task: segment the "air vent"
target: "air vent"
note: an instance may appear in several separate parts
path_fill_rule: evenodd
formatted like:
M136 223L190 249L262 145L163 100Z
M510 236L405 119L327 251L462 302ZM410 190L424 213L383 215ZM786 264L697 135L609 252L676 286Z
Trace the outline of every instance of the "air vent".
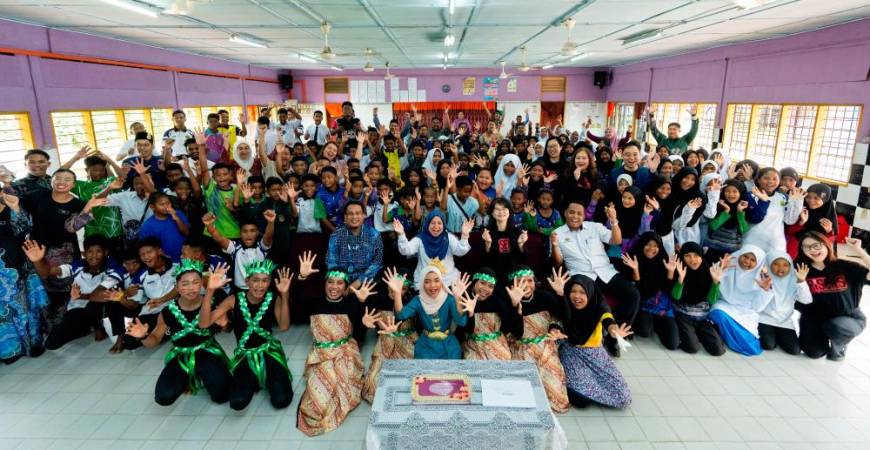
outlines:
M566 77L541 77L541 92L560 93L564 93L566 88Z

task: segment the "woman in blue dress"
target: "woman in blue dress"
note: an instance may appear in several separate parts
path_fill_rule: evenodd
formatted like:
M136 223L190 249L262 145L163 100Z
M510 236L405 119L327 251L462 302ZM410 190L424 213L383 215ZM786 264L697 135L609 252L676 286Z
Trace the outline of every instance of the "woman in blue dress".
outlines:
M402 301L402 286L404 282L404 276L385 277L384 282L389 286L390 295L394 302L395 318L388 318L379 325L383 332L395 332L403 320L416 317L423 330L422 334L415 343L414 357L418 359L462 359L462 353L458 339L451 333L451 327L454 323L458 326L466 326L467 318L472 316L476 302L476 297L470 297L466 294L461 294L458 300L449 293L443 282L441 270L432 264L422 270L421 282L418 287L419 293L405 306Z

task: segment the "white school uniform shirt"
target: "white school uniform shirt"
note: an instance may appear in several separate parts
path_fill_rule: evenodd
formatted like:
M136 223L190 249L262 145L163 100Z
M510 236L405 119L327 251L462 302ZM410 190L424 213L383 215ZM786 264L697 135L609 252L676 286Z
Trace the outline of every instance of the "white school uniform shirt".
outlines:
M174 141L172 147L172 156L175 157L188 154L187 150L185 146L185 141L195 137L193 132L189 129L181 130L177 130L174 128L169 128L163 135L163 139L173 139Z
M156 314L162 311L168 303L168 301L154 307L147 306L148 301L164 296L174 289L176 285L176 280L174 272L177 265L174 264L161 273L147 269L138 276L134 283L139 285L139 291L133 299L143 305L139 315L145 315Z
M137 195L136 191L131 190L109 194L107 198L107 206L112 207L118 207L121 213L122 223L125 223L131 220L140 221L144 222L144 220L153 215L153 211L147 205L148 197L142 198Z
M301 120L295 119L291 119L283 124L277 121L270 123L270 129L275 130L280 126L282 129L282 136L285 144L292 147L296 143L301 141L296 135L295 130L301 126Z
M691 207L687 204L683 208L680 216L675 218L672 227L675 240L677 243L681 244L689 242L701 243L701 236L699 223L700 219L690 226L688 224L694 216L696 209Z
M409 241L404 234L398 236L398 249L401 254L405 256L417 256L418 262L414 274L415 286L422 286L423 271L428 266L431 259L426 253L421 238L415 237ZM460 274L455 267L453 256L463 256L469 252L471 248L470 244L466 238L461 240L446 231L448 238L448 250L441 264L447 272L443 276L443 281L446 286L450 286Z
M770 198L770 202L765 217L760 223L751 225L749 230L743 237L743 245L754 245L767 252L773 250L786 251L786 241L784 225L791 225L797 222L803 205L800 199L791 199L777 190ZM753 196L757 202L757 197Z
M124 143L116 155L116 159L124 159L132 157L139 157L138 152L135 145L135 139L131 138Z
M267 155L271 155L275 150L277 143L277 133L275 129L270 129L265 132L264 138L265 142L265 151ZM253 151L257 151L255 146Z
M316 142L318 146L322 146L326 144L330 133L329 128L325 124L321 123L320 125L312 124L307 127L304 134L308 136L308 141L314 140L316 134Z
M603 282L607 283L618 273L609 260L604 244L609 242L611 238L611 231L598 222L584 221L581 228L577 230L572 230L565 224L554 231L558 238L558 244L565 266L571 275L582 274L594 280L599 277Z
M373 216L373 224L375 229L380 233L394 231L393 224L384 222L383 217L384 205L378 198L374 207L370 206L367 207L369 215ZM398 207L398 202L391 202L387 207L388 213Z
M796 283L796 288L791 298L786 298L780 299L774 292L774 298L760 314L758 322L764 324L780 328L797 329L797 322L801 314L794 309L795 301L804 304L808 304L812 302L812 295L806 282Z
M240 240L230 240L227 246L224 250L225 254L231 255L234 267L233 270L234 273L233 278L235 286L239 289L247 290L244 273L244 266L254 262L266 259L266 252L271 248L264 245L261 238L254 247L249 248L245 248Z
M69 264L64 264L59 266L61 274L58 278L73 278L73 282L79 286L81 294L86 295L93 293L97 288L102 287L106 289L111 289L117 286L121 281L121 276L114 268L107 264L106 269L93 275L85 270L85 264L83 260L76 260ZM67 306L67 310L77 309L86 307L89 301L85 299L70 298Z

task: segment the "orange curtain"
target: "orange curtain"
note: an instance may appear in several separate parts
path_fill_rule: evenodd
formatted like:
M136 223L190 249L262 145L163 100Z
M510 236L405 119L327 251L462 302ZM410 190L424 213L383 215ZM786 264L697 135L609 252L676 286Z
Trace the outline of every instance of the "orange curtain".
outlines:
M462 111L467 119L473 124L480 122L482 130L486 128L486 123L489 118L484 108L484 102L475 101L450 101L446 102L428 102L406 103L393 103L393 114L400 121L400 126L404 126L404 112L412 113L412 105L416 107L417 112L422 116L422 124L429 125L433 117L442 118L444 109L449 106L450 110L449 112L451 120L455 119L458 112ZM485 103L491 114L495 112L497 106L496 102L485 102Z

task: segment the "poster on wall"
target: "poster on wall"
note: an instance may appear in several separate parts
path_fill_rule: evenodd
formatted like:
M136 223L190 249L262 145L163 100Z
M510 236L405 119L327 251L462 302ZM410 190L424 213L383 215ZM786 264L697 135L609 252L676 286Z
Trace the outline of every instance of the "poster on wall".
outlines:
M462 96L469 96L474 95L475 91L476 79L475 77L466 77L463 81Z
M591 118L592 122L589 131L598 136L602 136L607 122L606 110L607 104L602 102L568 102L565 106L565 112L564 123L567 128L572 129L580 129L580 124L584 123Z
M488 101L494 100L498 97L499 81L499 77L483 77L483 100Z
M516 78L511 78L507 83L507 92L513 93L517 92L517 86L518 82Z

